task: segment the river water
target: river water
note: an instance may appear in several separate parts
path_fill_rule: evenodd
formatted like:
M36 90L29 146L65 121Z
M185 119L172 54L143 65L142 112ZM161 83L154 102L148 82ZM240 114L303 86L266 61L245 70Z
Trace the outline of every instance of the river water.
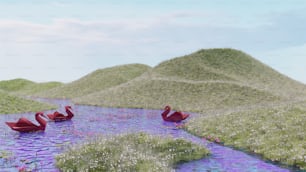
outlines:
M16 121L21 117L27 117L29 120L34 121L34 113L0 115L0 171L16 171L24 169L31 171L54 172L60 171L56 168L54 156L64 151L69 145L79 143L94 136L102 134L106 135L130 132L137 132L142 131L153 134L170 136L176 138L183 138L206 146L211 150L211 155L203 159L182 164L176 167L176 171L181 172L191 171L200 172L210 171L211 172L280 172L299 171L293 169L282 167L265 161L256 156L252 155L213 143L204 140L194 136L177 127L172 123L163 121L160 115L162 111L158 110L132 109L110 108L104 108L92 106L75 105L66 100L36 99L40 101L52 103L58 105L58 111L65 113L64 106L71 104L75 115L71 121L59 122L48 122L45 132L21 133L12 130L3 122L10 121ZM50 113L55 111L45 111L45 114Z

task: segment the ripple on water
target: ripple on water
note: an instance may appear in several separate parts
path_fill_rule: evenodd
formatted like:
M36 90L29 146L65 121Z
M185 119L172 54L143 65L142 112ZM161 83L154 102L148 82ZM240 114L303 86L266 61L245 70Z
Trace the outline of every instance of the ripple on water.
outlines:
M72 107L75 113L75 117L70 121L56 123L52 122L48 122L45 132L25 133L20 133L13 131L3 123L6 121L16 121L22 116L29 118L31 121L35 121L33 113L28 113L16 115L0 115L0 130L2 131L0 134L0 152L4 150L11 153L8 157L0 158L0 168L9 171L16 171L17 167L26 167L35 171L50 171L54 172L59 170L55 166L55 161L54 156L64 151L67 146L81 142L90 137L101 134L112 134L144 131L152 134L165 135L171 136L175 138L184 138L200 144L205 145L210 149L212 155L206 158L196 161L185 163L178 166L176 171L216 171L220 172L224 171L229 172L242 171L250 172L257 171L264 172L277 171L284 172L288 170L266 162L242 152L238 151L212 143L206 142L199 138L189 134L186 132L177 128L173 123L162 121L160 116L161 110L127 109L103 108L92 106L87 106L73 105ZM57 104L59 107L58 111L63 112L64 106L71 103L65 100L56 100L38 99L41 101ZM54 111L47 111L44 113L51 113Z

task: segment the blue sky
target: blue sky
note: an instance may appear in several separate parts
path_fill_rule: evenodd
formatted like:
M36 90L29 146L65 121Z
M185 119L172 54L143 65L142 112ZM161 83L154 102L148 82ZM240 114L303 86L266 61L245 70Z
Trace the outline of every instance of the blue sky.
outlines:
M235 48L245 52L282 73L294 79L306 83L306 0L285 0L281 1L271 0L248 1L242 0L229 1L225 0L208 1L204 0L159 0L151 1L139 0L113 1L93 0L11 0L0 0L0 80L5 80L17 78L24 78L39 82L52 81L71 82L97 69L130 63L140 63L154 66L165 60L191 53L200 49L211 48Z

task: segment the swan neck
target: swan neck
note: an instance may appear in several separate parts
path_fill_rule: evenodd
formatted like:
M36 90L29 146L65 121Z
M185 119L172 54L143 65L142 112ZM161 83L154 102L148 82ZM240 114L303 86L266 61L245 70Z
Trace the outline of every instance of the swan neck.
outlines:
M169 114L170 110L170 108L169 108L165 109L165 110L162 114L162 118L165 120L166 119L168 114Z
M46 125L46 122L43 118L42 120L41 114L37 114L35 115L36 121L41 125L39 127L43 129L45 129Z
M70 110L71 109L67 108L66 109L66 113L69 115L67 116L70 120L74 115Z

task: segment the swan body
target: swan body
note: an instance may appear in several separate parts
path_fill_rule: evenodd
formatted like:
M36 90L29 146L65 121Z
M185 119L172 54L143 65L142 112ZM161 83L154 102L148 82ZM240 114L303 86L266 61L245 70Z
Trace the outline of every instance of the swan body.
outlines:
M183 120L184 120L190 116L189 114L181 113L183 112L177 111L175 112L170 115L167 115L170 113L171 109L171 107L170 106L166 106L164 109L164 111L161 115L164 121L175 122L179 122Z
M36 121L41 125L37 125L33 123L26 118L23 117L21 118L16 122L6 122L7 125L13 130L21 132L26 132L41 131L39 130L43 131L45 130L47 122L40 116L46 117L45 116L43 113L44 112L37 112L35 115L35 117Z
M65 111L66 109L67 116L64 116L66 115L60 113L57 111L56 111L52 114L47 114L48 118L53 121L58 122L62 121L71 120L73 118L74 114L73 115L71 106L65 106Z

